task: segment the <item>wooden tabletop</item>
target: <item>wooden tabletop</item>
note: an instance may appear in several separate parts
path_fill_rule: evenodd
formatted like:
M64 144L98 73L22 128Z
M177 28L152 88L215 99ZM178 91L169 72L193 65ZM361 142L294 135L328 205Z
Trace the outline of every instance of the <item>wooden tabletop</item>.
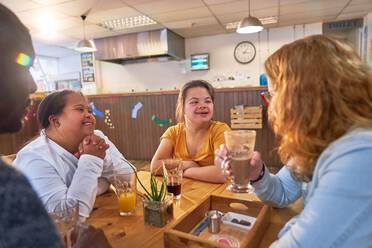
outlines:
M86 223L103 229L112 247L149 247L154 248L163 247L163 230L176 219L180 217L186 212L196 205L206 196L213 193L218 195L246 199L257 200L256 196L252 193L246 194L235 194L226 190L227 184L217 184L207 183L190 179L184 178L182 185L182 198L174 203L174 220L166 226L162 228L145 225L144 222L142 202L139 196L137 199L136 212L130 216L119 216L119 208L116 196L113 192L106 193L97 197L93 210L90 216L86 221ZM268 247L271 243L277 239L277 234L285 223L292 217L302 210L301 201L298 201L293 204L283 209L273 209L271 215L271 222L259 247ZM147 188L149 185L150 173L142 171L137 174ZM137 182L137 190L143 193L144 191Z

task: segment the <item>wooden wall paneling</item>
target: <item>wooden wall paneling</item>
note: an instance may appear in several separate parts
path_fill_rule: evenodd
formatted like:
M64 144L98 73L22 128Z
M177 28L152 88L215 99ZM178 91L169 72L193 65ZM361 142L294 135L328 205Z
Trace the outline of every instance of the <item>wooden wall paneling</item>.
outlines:
M115 145L118 149L127 159L144 160L151 160L159 144L160 137L170 125L166 125L161 127L151 119L153 114L161 119L172 118L172 125L176 125L175 113L178 91L171 91L167 92L151 92L88 96L89 101L94 102L97 109L104 113L106 109L110 109L112 121L116 128L110 129L104 122L104 118L96 117L97 122L96 128L102 131ZM264 88L240 88L236 89L216 89L214 115L214 119L231 125L230 120L230 109L235 105L242 104L250 106L264 105L261 98L259 94ZM282 167L280 161L275 149L277 145L274 135L267 121L267 108L264 106L263 113L263 129L257 130L256 150L261 152L263 158L268 166ZM34 118L27 122L26 120L24 129L20 132L16 134L6 134L0 135L0 154L9 154L16 153L21 145L32 137L38 135L39 131L36 118ZM132 119L131 114L132 108L140 101L144 104L137 114L137 119Z
M152 97L143 97L144 106L142 118L141 119L140 118L141 122L137 124L140 125L141 123L145 123L147 124L147 128L143 128L145 129L145 135L144 137L147 143L146 146L145 156L142 157L145 158L149 156L149 155L152 151L153 141L154 143L153 138L156 134L154 134L153 126L155 125L152 119L151 120L152 116L156 114L154 111L153 107L155 103L155 99ZM137 157L141 157L140 155Z
M151 108L147 101L148 98L147 98L140 96L133 96L132 99L132 109L138 102L142 102L143 106L142 107L137 113L137 118L135 119L131 119L134 128L141 125L141 123L143 123L147 125L142 127L141 128L141 129L134 132L137 138L136 151L136 157L140 158L140 153L147 154L150 152L151 145L145 143L144 140L149 140L149 138L145 138L151 136L150 132L150 128L145 127L151 125L148 123L152 120L149 120L149 114L145 115L146 111L144 110L149 110L147 109ZM147 119L144 119L146 115Z
M3 155L7 155L16 153L24 144L32 138L39 134L39 128L38 123L36 117L33 117L29 120L24 120L24 125L23 129L16 133L12 134L7 133L5 134L1 134L0 137L0 154Z
M152 130L151 131L147 137L147 140L149 148L149 152L147 154L146 153L144 158L149 159L149 153L151 153L151 148L152 146L156 146L157 148L158 142L153 138L160 134L158 125L152 120L152 115L158 116L158 112L156 108L156 98L154 97L150 97L147 105L146 112L145 122L148 123L148 130Z
M134 143L131 145L136 144L136 143L130 135L130 132L127 131L130 130L131 123L131 119L128 119L129 117L130 102L128 101L129 96L117 96L112 99L116 99L117 103L113 105L113 111L116 112L111 115L115 115L115 117L113 121L115 120L115 129L113 129L113 131L115 130L115 134L113 138L115 139L115 143L114 144L120 147L119 151L127 150L126 146L128 142L128 140L133 140ZM124 152L124 156L126 157L126 155Z

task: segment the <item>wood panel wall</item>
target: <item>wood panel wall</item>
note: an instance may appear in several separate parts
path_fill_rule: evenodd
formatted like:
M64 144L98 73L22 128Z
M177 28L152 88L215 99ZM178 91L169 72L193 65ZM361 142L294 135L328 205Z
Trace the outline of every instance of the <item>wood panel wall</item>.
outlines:
M150 118L154 115L161 119L166 119L171 118L176 125L175 113L178 91L168 91L166 92L157 92L135 93L103 95L88 96L89 101L94 103L97 109L103 112L108 108L111 112L111 118L115 128L111 129L104 123L104 118L96 117L97 121L96 128L104 132L123 154L126 158L136 160L150 160L155 152L160 142L159 138L170 125L161 127ZM251 87L248 88L216 89L214 119L220 121L224 122L230 125L230 110L233 106L242 104L250 106L264 105L259 94L268 88L264 87ZM267 123L266 110L264 106L263 129L258 129L255 149L261 152L263 158L268 166L280 168L281 164L279 159L275 151L276 143L274 135ZM0 135L0 153L5 154L16 153L21 145L31 137L38 134L38 130L35 117L32 120L26 121L24 130L17 134L8 134ZM144 105L138 112L136 119L131 119L132 109L140 100Z

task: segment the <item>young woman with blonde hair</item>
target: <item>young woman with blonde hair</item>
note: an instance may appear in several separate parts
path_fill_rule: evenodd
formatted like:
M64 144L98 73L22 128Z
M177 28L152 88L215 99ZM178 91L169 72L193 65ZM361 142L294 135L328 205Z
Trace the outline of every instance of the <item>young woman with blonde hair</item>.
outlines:
M269 119L280 142L278 151L282 161L286 164L277 175L270 174L261 161L259 153L255 154L251 164L254 172L251 177L256 195L262 200L278 207L284 207L303 196L303 211L287 223L279 234L279 239L270 247L372 247L372 223L372 179L372 72L360 59L351 47L334 38L322 35L316 35L304 38L284 46L268 58L265 64L265 70L269 80L269 87L272 97L269 108ZM227 167L225 146L217 152L216 163Z
M217 121L212 120L214 108L214 89L208 82L201 80L195 80L185 84L179 93L176 111L176 116L178 124L167 129L161 138L161 142L151 162L151 171L156 173L161 165L161 159L172 158L180 158L184 160L183 163L184 176L195 179L200 180L219 183L225 182L225 178L220 167L214 164L215 151L220 145L225 143L224 132L230 129L227 124Z

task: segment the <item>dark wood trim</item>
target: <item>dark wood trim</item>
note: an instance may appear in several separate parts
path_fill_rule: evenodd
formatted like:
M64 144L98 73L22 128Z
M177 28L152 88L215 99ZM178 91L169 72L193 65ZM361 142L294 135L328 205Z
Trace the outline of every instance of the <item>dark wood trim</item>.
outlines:
M141 96L162 95L171 95L178 94L180 90L170 90L168 91L156 91L136 92L128 92L122 93L106 94L86 95L89 98L107 98L125 96ZM265 91L267 90L267 86L260 86L258 87L245 87L225 88L217 88L216 87L215 92L231 92L252 91Z

